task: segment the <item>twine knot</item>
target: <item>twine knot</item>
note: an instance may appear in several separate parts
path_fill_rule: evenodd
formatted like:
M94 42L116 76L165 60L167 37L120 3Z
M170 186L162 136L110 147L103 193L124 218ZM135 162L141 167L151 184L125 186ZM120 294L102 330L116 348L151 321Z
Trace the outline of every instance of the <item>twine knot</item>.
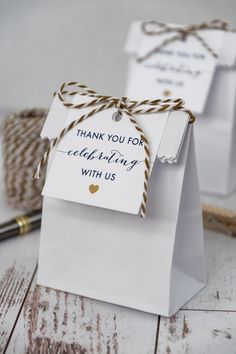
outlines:
M124 96L123 96L119 99L118 100L116 106L117 106L118 112L119 113L122 115L122 112L126 110L128 110L128 105L127 107L126 101L128 101L128 98Z
M185 41L188 35L188 31L184 29L180 29L179 32L182 38L182 41Z

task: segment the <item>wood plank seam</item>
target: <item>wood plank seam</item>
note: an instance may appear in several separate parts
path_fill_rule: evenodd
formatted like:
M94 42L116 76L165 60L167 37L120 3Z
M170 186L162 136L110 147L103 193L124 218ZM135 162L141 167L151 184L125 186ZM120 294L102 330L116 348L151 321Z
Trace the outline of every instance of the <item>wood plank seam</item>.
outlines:
M202 309L198 308L200 309L192 308L194 309L188 308L183 308L180 310L178 311L189 311L204 312L217 312L234 313L236 312L236 308L235 310L231 310L223 309L224 310L216 309L207 309L207 308Z
M161 316L158 316L157 325L156 334L155 345L154 350L154 354L157 354L158 342L159 335L160 323Z
M32 274L31 279L28 286L27 290L23 299L22 303L16 316L16 318L9 336L4 349L3 350L3 354L5 354L11 339L17 324L19 318L22 311L23 311L25 303L25 301L27 297L32 284L34 278L37 271L37 269L38 265L36 264L34 271Z

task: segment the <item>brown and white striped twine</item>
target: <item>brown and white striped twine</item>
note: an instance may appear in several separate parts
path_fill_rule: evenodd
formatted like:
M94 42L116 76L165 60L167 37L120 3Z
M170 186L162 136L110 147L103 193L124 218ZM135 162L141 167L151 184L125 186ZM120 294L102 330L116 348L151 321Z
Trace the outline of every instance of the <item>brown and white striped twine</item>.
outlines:
M218 58L218 54L209 46L202 36L199 35L198 31L207 30L220 30L228 32L236 32L236 29L230 29L228 23L219 19L215 19L208 22L203 22L203 23L184 26L179 27L177 26L168 26L167 24L156 21L146 21L141 24L141 29L144 34L151 36L162 35L162 34L175 33L171 37L166 39L159 45L155 47L148 52L142 56L136 58L137 62L142 62L149 58L154 54L160 51L164 47L169 44L179 40L185 40L188 36L192 36L196 38L207 50L213 57Z
M144 179L142 200L140 208L140 216L145 218L146 211L148 182L150 169L150 155L149 144L142 129L139 125L134 116L138 114L150 114L167 111L176 110L180 110L186 112L189 116L189 123L194 123L195 118L191 111L185 108L183 100L179 99L174 100L170 99L161 100L161 99L150 100L146 99L141 101L137 101L131 100L127 97L118 98L111 96L100 95L96 91L89 89L86 85L75 82L66 82L61 86L60 90L56 93L59 99L66 108L73 109L92 108L89 112L80 116L61 131L59 135L51 140L49 145L38 165L34 178L39 178L41 168L46 162L52 149L57 146L59 142L67 133L69 131L85 120L95 115L96 113L115 107L120 114L125 113L128 117L130 122L138 132L140 137L144 143L145 158ZM78 94L84 96L91 97L91 101L85 103L75 104L71 103L67 98Z
M44 183L46 168L43 169L40 181L32 179L32 175L36 168L38 159L44 152L48 145L48 141L40 139L40 132L43 126L47 113L47 109L32 108L34 109L27 109L15 112L6 117L1 125L3 154L5 191L7 200L10 205L14 207L29 211L40 209L42 205L42 200L41 193Z

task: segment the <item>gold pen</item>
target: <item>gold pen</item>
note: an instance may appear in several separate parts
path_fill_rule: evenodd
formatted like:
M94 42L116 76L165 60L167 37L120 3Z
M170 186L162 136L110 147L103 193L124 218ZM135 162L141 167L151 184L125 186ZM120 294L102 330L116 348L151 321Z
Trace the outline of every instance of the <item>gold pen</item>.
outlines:
M203 222L205 228L225 233L236 237L236 212L231 210L207 204L202 204ZM41 210L37 210L20 216L16 217L11 220L4 223L0 224L0 241L7 239L14 236L23 235L29 232L40 228L41 224Z
M11 237L20 235L21 236L27 233L36 229L40 228L41 224L41 215L42 211L41 210L37 210L28 213L24 215L18 216L7 222L0 224L0 241L7 239Z

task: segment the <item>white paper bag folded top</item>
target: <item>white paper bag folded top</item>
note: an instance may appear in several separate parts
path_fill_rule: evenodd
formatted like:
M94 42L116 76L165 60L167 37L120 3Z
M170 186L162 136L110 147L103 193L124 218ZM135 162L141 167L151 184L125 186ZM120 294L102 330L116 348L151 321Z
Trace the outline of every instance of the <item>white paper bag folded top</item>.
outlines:
M203 113L207 98L216 68L218 66L231 67L235 65L236 53L236 33L218 29L212 29L196 30L182 38L178 31L168 31L164 32L161 24L151 22L144 27L145 22L134 22L131 26L128 36L125 48L126 52L131 55L132 61L129 75L132 76L132 80L128 80L128 85L127 92L134 92L138 99L143 98L145 95L149 97L180 97L184 99L187 106L197 113ZM183 26L167 25L168 28L186 28Z
M118 108L113 107L97 113L77 125L66 134L56 147L51 166L50 166L43 191L43 195L81 203L135 214L139 213L143 195L143 187L145 171L145 143L140 137L140 132L132 125L128 116L123 112L120 121L113 120ZM134 117L141 128L148 142L150 168L148 172L150 174L156 159L170 164L177 163L189 122L188 114L181 112L174 116L169 111L161 113L141 114ZM68 109L56 95L41 133L41 137L52 139L59 135L62 129L68 126L80 116L88 113L93 109L89 106L81 109ZM92 98L77 94L72 97L71 104L76 105L91 102Z

